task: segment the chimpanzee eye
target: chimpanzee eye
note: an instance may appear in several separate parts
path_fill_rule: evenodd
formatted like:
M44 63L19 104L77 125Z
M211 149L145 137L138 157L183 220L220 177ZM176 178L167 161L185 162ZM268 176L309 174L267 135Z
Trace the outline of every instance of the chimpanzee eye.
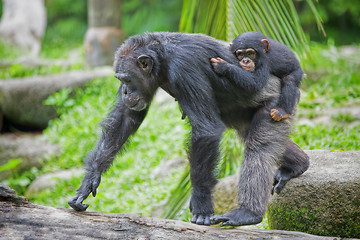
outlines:
M256 58L256 51L253 49L247 49L246 52L246 54L249 58L254 59Z
M245 53L243 50L237 50L235 53L236 56L239 57L244 57Z

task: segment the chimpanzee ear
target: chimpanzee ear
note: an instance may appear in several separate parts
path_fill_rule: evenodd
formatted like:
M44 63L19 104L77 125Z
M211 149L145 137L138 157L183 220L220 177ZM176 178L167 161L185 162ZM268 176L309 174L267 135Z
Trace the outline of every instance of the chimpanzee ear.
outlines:
M138 62L141 69L146 72L149 73L150 73L153 67L153 61L151 57L147 55L140 55L137 59Z
M262 39L261 41L264 47L265 51L265 52L269 51L270 46L269 45L269 41L266 39Z

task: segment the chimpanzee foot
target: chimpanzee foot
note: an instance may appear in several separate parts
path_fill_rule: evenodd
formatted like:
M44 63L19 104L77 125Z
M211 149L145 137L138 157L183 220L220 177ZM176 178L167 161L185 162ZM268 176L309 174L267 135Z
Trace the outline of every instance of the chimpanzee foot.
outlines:
M199 225L205 225L210 226L211 220L210 222L210 218L214 215L212 214L205 215L203 214L196 214L192 217L191 222Z
M257 224L261 222L264 216L260 216L255 214L243 206L237 209L234 209L228 212L223 215L216 215L210 218L212 226L213 225L221 223L221 226L240 226Z
M190 211L192 212L193 216L191 220L191 222L199 225L207 225L209 226L211 222L210 219L214 214L213 206L212 203L210 190L205 191L193 190L193 192L190 201Z
M290 171L283 168L279 168L276 172L274 179L273 187L272 191L272 195L275 191L275 193L279 194L289 180L293 177L293 173Z

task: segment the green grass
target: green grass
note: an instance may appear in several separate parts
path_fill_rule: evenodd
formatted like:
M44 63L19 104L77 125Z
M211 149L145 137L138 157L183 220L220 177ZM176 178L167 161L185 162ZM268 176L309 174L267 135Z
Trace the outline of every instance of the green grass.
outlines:
M182 172L181 168L176 170L166 178L157 178L151 175L152 169L161 163L172 159L186 156L184 148L184 140L186 132L186 124L181 119L181 114L177 109L176 102L170 101L170 103L153 103L145 120L137 133L133 137L130 144L125 151L116 158L113 165L103 177L97 198L90 197L85 201L91 205L89 210L105 212L129 212L145 214L149 214L156 204L167 197L177 182L179 176ZM59 109L63 114L60 119L52 121L49 128L45 132L46 137L54 143L59 144L63 150L59 157L51 159L42 171L45 172L83 166L83 160L87 153L95 145L99 129L98 124L106 115L113 103L119 83L112 77L94 80L85 90L77 89L71 95L68 90L63 90L48 101L61 105ZM55 189L44 191L31 200L39 204L68 207L66 203L80 185L81 178L77 178L70 181L61 182Z
M339 48L337 48L330 42L328 46L312 43L311 48L311 56L305 58L301 61L307 77L303 81L301 89L303 89L300 105L298 106L305 108L330 107L356 105L360 105L360 62L359 51L350 56L344 56L341 52Z
M16 47L11 45L7 42L0 40L0 61L6 59L14 59L20 56L21 56L21 51L17 48Z
M76 63L78 64L68 65L69 66L54 65L44 66L28 67L21 64L16 64L12 65L7 68L0 71L0 79L21 78L33 76L38 75L44 75L57 74L62 72L66 72L74 70L79 70L84 69L84 65L81 63Z

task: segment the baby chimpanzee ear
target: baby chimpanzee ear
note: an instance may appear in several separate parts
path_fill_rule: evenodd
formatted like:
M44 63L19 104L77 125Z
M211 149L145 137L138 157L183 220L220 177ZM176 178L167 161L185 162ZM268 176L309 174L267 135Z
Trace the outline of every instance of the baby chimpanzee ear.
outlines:
M140 55L137 59L138 62L141 69L146 72L149 73L150 73L153 67L153 61L151 57L147 55Z
M265 51L265 52L269 51L270 46L269 45L269 41L266 39L262 39L261 41L264 47Z

